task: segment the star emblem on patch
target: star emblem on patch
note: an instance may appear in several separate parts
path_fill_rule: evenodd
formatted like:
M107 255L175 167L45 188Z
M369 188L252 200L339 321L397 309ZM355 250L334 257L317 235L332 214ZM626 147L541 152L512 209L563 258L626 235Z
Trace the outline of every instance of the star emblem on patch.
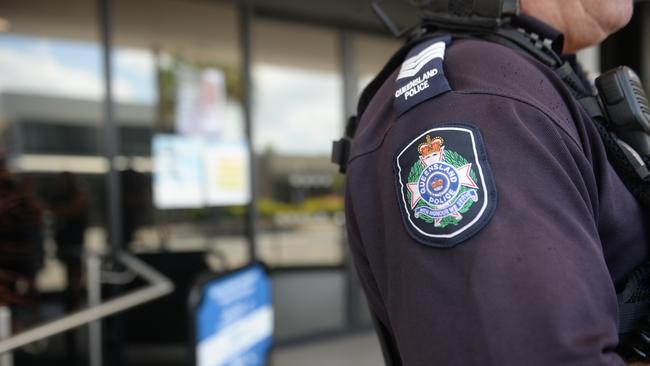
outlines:
M472 126L454 124L449 126L431 129L409 142L396 158L396 170L399 194L405 224L411 236L428 245L443 247L453 246L468 238L485 225L491 216L496 204L496 193L480 135L477 129Z

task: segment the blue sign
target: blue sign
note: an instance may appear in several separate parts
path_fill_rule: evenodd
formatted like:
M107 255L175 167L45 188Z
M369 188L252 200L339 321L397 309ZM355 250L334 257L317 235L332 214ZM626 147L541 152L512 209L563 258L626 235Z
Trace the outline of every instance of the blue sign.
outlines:
M272 343L273 327L273 312L270 280L263 266L256 264L205 283L202 287L203 295L195 313L196 344L196 358L198 366L265 366Z

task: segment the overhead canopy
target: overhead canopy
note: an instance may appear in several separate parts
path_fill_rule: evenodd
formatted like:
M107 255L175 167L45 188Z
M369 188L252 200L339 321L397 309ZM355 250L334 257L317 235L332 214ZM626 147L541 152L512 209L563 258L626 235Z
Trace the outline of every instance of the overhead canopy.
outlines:
M166 52L199 61L208 61L236 65L240 63L240 50L238 1L200 0L112 0L114 44L119 47L129 47ZM282 56L283 50L300 48L305 43L316 43L324 40L322 52L313 52L315 49L306 50L304 62L307 67L331 69L330 65L321 64L322 53L336 54L330 45L336 45L336 31L342 27L387 35L382 25L370 10L370 0L253 0L256 23L260 25L254 57L271 61ZM93 42L99 42L97 1L73 0L42 1L38 0L4 0L0 12L0 18L8 20L8 33ZM415 13L405 0L384 0L382 5L398 24L407 25L415 21ZM264 17L292 21L307 30L306 34L293 34L300 42L292 44L292 38L285 35L287 30L262 21Z

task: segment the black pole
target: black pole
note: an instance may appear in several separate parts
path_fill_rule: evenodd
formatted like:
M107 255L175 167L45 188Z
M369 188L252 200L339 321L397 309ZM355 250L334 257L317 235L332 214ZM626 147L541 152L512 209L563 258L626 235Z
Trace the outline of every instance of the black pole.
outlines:
M629 24L616 33L611 36L601 44L601 70L604 72L620 65L625 65L630 67L638 73L643 78L644 65L642 65L644 48L649 46L643 44L644 39L647 41L644 31L644 23L648 21L648 14L645 10L649 4L645 3L640 3L635 6L634 14Z
M115 159L120 150L120 140L118 134L118 129L114 117L114 103L112 93L112 61L111 57L112 41L111 33L112 29L111 24L112 20L111 15L111 0L99 0L100 33L102 50L103 72L105 88L104 109L104 154L108 162L107 187L107 212L108 240L112 253L122 248L122 227L120 217L120 213L122 197L119 172L115 168Z
M251 74L252 64L252 51L251 20L253 13L253 7L250 0L241 0L239 9L240 41L242 63L241 76L243 91L243 112L246 138L248 142L249 151L250 179L250 202L247 207L246 222L246 235L248 240L249 250L249 261L253 261L257 259L257 243L256 239L257 223L257 196L256 177L257 173L255 156L253 146L252 105L252 78Z
M356 113L355 109L356 109L357 83L357 74L354 65L355 58L353 53L352 36L350 31L346 29L343 29L339 31L340 66L343 90L342 91L343 100L342 133L345 129L348 117Z
M646 3L637 5L637 12L641 13L642 19L641 39L642 59L642 68L639 70L643 79L645 87L647 93L650 93L650 3Z
M112 0L98 0L100 33L100 37L102 49L103 72L105 89L104 104L104 154L108 162L107 185L106 197L107 201L107 211L108 241L113 260L117 251L122 248L122 231L121 210L122 196L120 176L115 166L115 159L121 150L118 129L114 116L114 102L112 92L112 60L111 56L112 44L112 15L111 10ZM107 350L104 354L108 365L114 366L124 364L122 354L123 319L120 315L106 321L105 334L105 343ZM106 296L115 296L121 291L118 287L108 287ZM114 259L111 263L118 263Z
M354 62L355 58L353 53L352 36L350 31L342 28L339 32L339 61L340 73L342 80L343 115L341 119L344 131L349 116L355 114L355 102L357 91L357 77ZM350 330L358 329L362 325L360 311L362 304L360 284L358 280L347 243L347 237L345 227L341 225L340 230L340 238L342 250L344 254L346 281L345 292L346 323Z

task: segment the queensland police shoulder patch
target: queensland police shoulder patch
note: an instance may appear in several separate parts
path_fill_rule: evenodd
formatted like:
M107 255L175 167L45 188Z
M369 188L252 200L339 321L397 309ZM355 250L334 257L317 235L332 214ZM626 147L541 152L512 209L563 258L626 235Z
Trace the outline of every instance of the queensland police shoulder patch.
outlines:
M480 133L474 126L456 123L445 123L422 133L410 142L397 154L395 169L398 200L406 229L413 238L424 244L436 247L452 247L464 241L476 233L488 223L495 210L497 195Z
M451 42L451 36L443 36L426 40L411 49L400 69L397 77L395 81L395 92L393 105L398 116L406 112L421 103L429 99L451 90L451 88L444 73L443 62L445 56L446 48Z

